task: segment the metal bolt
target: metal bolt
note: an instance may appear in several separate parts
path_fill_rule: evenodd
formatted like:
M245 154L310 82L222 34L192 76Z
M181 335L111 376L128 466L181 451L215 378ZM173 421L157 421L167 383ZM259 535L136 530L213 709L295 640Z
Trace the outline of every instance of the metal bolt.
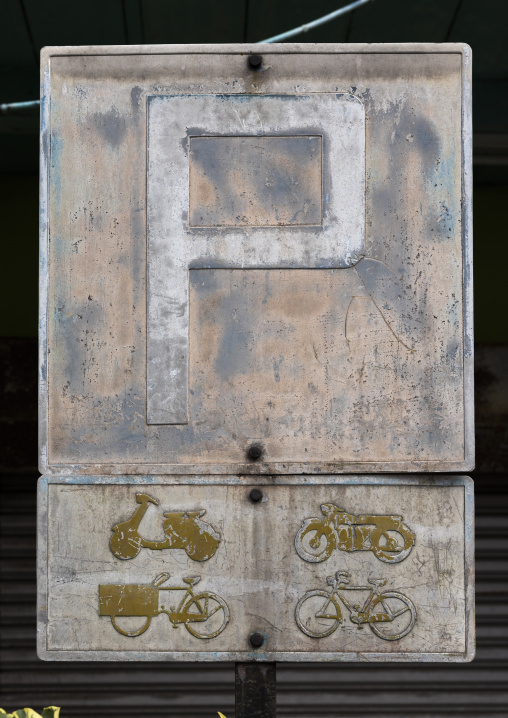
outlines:
M258 649L259 648L264 644L264 637L261 633L257 632L254 632L249 635L249 642L252 648Z
M253 444L248 448L247 452L248 456L251 460L256 461L261 458L263 451L263 447L258 444Z
M257 503L261 501L263 497L263 492L259 489L254 487L251 491L249 496L251 501L254 503Z
M248 56L248 64L249 68L253 70L257 70L261 67L262 63L262 56L258 54L253 54Z

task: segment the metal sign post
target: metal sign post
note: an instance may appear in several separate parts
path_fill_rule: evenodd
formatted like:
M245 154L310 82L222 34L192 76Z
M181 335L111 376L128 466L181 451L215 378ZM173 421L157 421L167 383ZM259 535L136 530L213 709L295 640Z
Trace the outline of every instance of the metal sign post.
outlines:
M235 661L237 716L275 716L275 661L468 661L474 656L472 480L456 474L473 468L471 237L471 155L470 50L465 45L283 45L260 45L46 48L42 60L40 445L39 522L39 657L48 660Z
M235 663L235 718L275 718L276 714L276 662L269 663Z

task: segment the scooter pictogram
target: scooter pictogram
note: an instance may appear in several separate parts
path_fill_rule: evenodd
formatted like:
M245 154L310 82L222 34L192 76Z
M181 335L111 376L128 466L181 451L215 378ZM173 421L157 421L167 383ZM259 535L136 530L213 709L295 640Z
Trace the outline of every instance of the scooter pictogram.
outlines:
M143 538L139 532L139 525L150 504L158 505L158 502L147 494L136 494L136 501L140 504L130 519L112 526L113 534L110 540L110 549L117 558L128 560L137 556L142 548L146 548L154 550L175 549L184 549L190 558L196 561L204 561L209 559L214 555L221 540L220 534L209 524L201 520L206 510L172 512L164 513L163 529L166 535L165 539L161 541L151 541Z

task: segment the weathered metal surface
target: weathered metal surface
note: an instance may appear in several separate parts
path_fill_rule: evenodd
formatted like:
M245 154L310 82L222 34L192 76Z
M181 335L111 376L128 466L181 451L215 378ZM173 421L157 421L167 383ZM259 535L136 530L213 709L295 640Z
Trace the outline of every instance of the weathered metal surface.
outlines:
M189 138L189 227L274 226L322 225L322 136L301 135L297 136L264 136L247 136L227 137L194 136ZM365 188L360 186L361 196Z
M262 46L263 71L252 73L244 59L248 46L190 47L47 49L44 54L42 255L41 470L51 473L158 473L183 474L446 471L473 467L470 214L470 60L467 46L455 45L357 46ZM224 130L212 122L214 97L250 96L246 104L261 109L281 95L293 98L285 105L325 102L337 96L354 96L350 106L365 107L365 244L353 267L342 263L341 237L332 238L326 253L317 246L327 224L313 226L186 228L189 200L186 182L179 182L170 198L163 192L165 158L189 172L183 145L172 154L173 140L182 130L178 117L168 124L168 143L148 161L149 200L158 186L161 194L146 220L147 103L163 112L173 103L201 103L200 133L217 138ZM147 377L155 366L166 376L175 369L179 386L188 387L163 420L189 421L181 425L147 423ZM254 112L250 125L231 134L257 136L260 122ZM323 209L326 205L327 164L331 155L323 142ZM273 232L263 251L248 236ZM262 446L262 457L254 462L246 456L252 443ZM307 253L294 237L316 233ZM170 326L176 342L155 346ZM181 247L199 260L179 265ZM325 135L309 123L298 130L310 136ZM177 379L162 384L171 398ZM224 99L225 117L237 99ZM333 165L334 178L351 169ZM146 230L152 264L146 265Z
M261 501L251 501L252 486L227 476L228 486L194 482L183 484L175 477L109 477L42 478L39 483L39 656L45 659L128 660L361 660L452 661L471 660L474 653L473 600L473 489L469 478L337 477L308 477L309 485L294 485L301 477L260 478ZM205 542L212 531L219 537L213 552L195 554L183 540L166 546L169 532L164 516L187 515L189 523L178 538L195 537L192 527L205 506L210 524L201 524ZM118 556L114 539L141 497L153 498L139 525L124 532L134 551Z

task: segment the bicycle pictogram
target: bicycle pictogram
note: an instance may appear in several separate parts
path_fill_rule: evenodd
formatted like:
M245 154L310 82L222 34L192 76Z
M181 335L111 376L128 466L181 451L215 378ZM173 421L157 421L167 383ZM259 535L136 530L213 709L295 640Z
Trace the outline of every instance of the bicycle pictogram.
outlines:
M329 591L317 589L308 591L299 601L296 607L295 614L297 625L306 635L316 638L323 638L332 634L342 622L341 601L350 613L350 620L361 629L366 623L377 637L386 640L398 640L410 633L416 621L416 610L412 601L405 595L397 591L380 590L387 584L387 579L368 578L369 586L349 586L349 573L340 570L334 576L327 577L327 583L330 587ZM350 603L344 594L345 591L365 591L370 591L363 605Z
M388 563L399 563L407 557L415 542L415 535L407 525L403 523L403 517L395 515L353 515L330 503L321 505L323 517L305 519L295 538L295 547L299 556L307 562L321 562L329 558L335 548L345 552L364 551L372 551L379 560Z
M188 632L196 638L209 639L216 637L224 630L229 620L229 609L223 598L216 594L208 591L194 594L192 588L201 580L198 576L183 578L184 586L160 586L170 578L170 573L160 573L151 584L99 585L99 616L109 616L115 629L124 636L133 637L139 636L147 630L153 617L166 613L174 629L183 624ZM118 624L118 620L137 618L146 619L141 628ZM183 591L184 594L177 606L167 605L171 595L170 591Z

